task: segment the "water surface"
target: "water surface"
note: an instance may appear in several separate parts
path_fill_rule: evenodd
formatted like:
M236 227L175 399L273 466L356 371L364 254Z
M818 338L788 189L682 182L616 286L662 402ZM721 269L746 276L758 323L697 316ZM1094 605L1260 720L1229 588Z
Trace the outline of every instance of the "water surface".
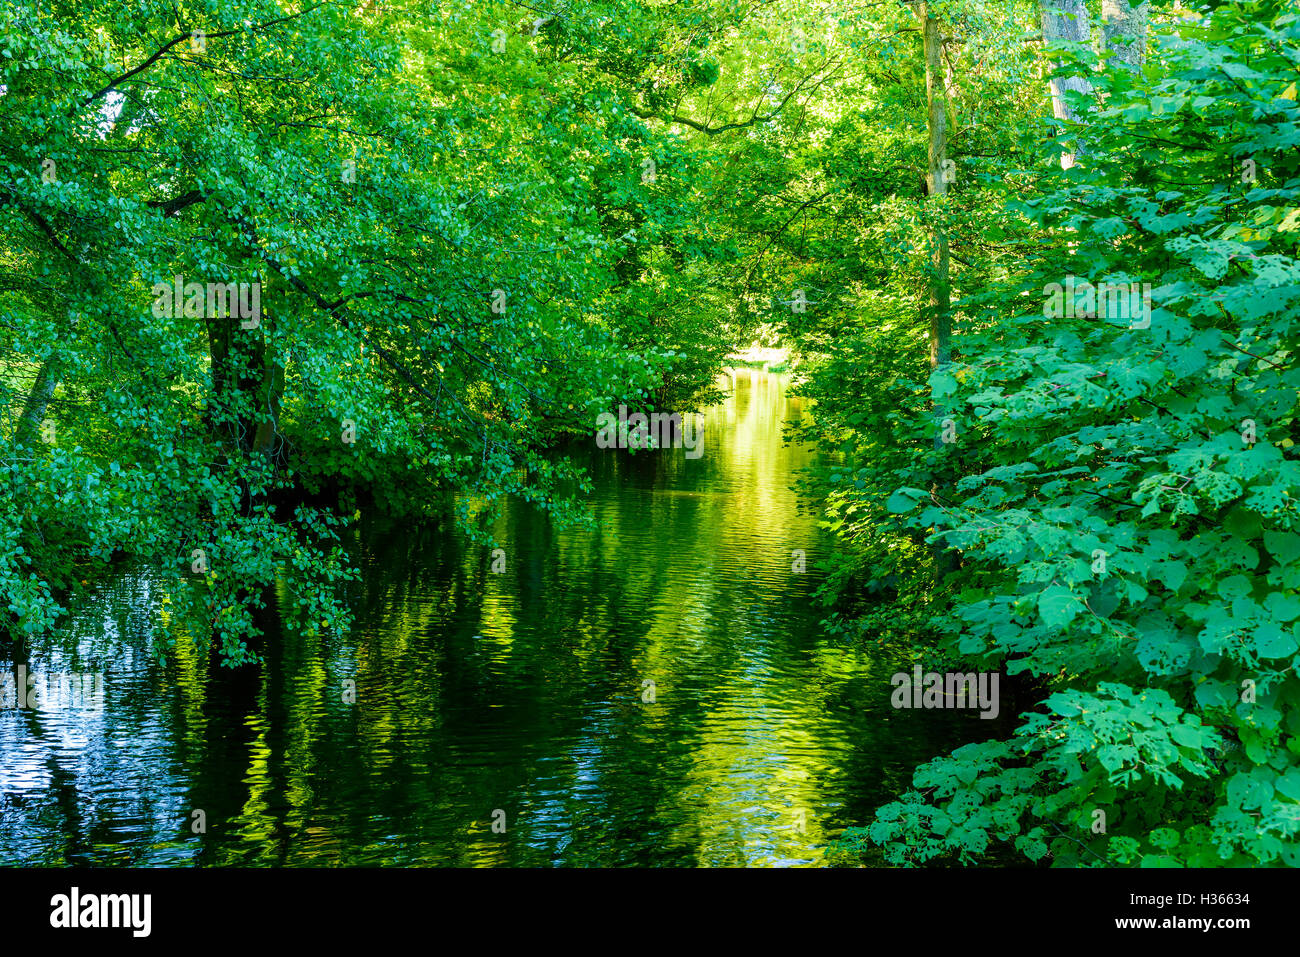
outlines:
M103 673L103 709L81 710L39 702L36 709L0 710L0 864L148 865L783 866L820 864L829 833L868 821L871 810L906 787L911 768L971 733L973 715L892 710L890 675L909 666L825 635L811 600L821 548L814 516L800 510L790 486L809 452L782 444L781 423L805 413L782 376L738 369L727 401L704 414L704 453L577 450L593 473L595 530L560 531L526 506L511 506L493 531L505 553L504 572L494 573L491 552L444 531L370 517L360 523L352 548L363 577L353 592L358 624L350 634L306 637L272 624L263 665L230 671L187 651L160 665L147 636L166 605L148 571L125 572L94 592L59 638L36 645L19 660L0 647L0 670L22 665L34 674Z

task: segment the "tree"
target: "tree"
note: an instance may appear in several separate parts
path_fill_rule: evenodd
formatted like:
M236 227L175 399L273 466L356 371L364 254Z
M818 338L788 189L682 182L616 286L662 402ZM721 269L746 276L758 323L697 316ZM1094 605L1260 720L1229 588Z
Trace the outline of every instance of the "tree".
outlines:
M1088 11L1084 0L1040 0L1042 37L1049 47L1063 41L1068 44L1087 46L1091 41L1091 26ZM1082 121L1083 104L1093 91L1088 78L1078 73L1058 74L1054 68L1049 84L1053 113L1057 120L1069 124L1078 124ZM1071 168L1075 164L1077 156L1086 150L1082 138L1076 140L1075 151L1061 153L1060 163L1063 169Z
M975 420L973 457L986 466L959 483L960 497L940 510L917 490L894 501L919 527L934 526L964 551L960 597L952 603L945 628L949 652L1035 677L1047 687L1010 739L968 745L917 770L913 791L880 810L869 834L895 861L980 860L997 842L1058 865L1295 866L1300 859L1300 778L1289 730L1300 718L1297 525L1300 470L1294 455L1300 374L1291 364L1300 281L1295 224L1299 204L1293 52L1300 43L1300 21L1291 13L1226 6L1156 34L1143 82L1123 70L1099 74L1095 85L1106 106L1090 122L1088 164L1024 207L1039 231L1038 252L991 295L969 305L976 328L946 384L953 404ZM1093 296L1060 296L1063 272Z
M1103 0L1102 6L1104 43L1109 62L1116 62L1128 69L1137 69L1145 58L1147 42L1147 32L1150 16L1150 0L1134 5L1127 0Z
M7 134L0 148L1 313L0 374L11 419L0 453L13 478L1 513L0 588L13 630L33 635L52 629L77 576L69 564L128 557L175 570L175 599L197 641L214 634L227 661L255 658L256 612L286 579L292 616L303 628L347 626L339 585L350 575L337 535L359 500L434 519L454 515L472 536L506 496L520 496L564 521L580 520L582 476L548 449L567 436L589 434L599 413L624 401L689 403L703 393L735 340L692 312L659 314L647 294L676 274L686 302L719 255L702 237L710 225L685 149L624 109L630 92L576 60L627 57L563 14L522 33L501 26L511 6L494 3L447 15L418 0L352 10L312 3L290 11L259 0L183 14L164 2L4 5L0 105ZM676 29L650 15L635 20L630 45ZM658 162L660 176L644 177L644 158Z

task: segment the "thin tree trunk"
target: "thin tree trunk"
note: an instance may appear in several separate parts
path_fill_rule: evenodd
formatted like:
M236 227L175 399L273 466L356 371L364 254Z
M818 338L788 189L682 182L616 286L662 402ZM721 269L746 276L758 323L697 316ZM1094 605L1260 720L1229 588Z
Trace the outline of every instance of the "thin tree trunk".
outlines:
M59 382L55 360L52 355L41 364L15 429L15 444L24 445L34 445L37 441L41 423Z
M926 66L926 89L928 141L926 182L929 202L940 221L936 224L931 256L929 300L929 353L931 368L938 369L950 362L951 354L950 266L948 237L943 222L943 199L947 191L947 95L942 57L942 40L938 20L930 14L930 4L920 1L915 9L921 25ZM940 543L934 546L936 586L958 567L958 555ZM934 443L936 450L944 449L947 431L945 408L937 402L933 407L936 429ZM952 484L952 468L943 466L935 478L931 491L934 496Z
M1047 42L1054 40L1066 40L1085 44L1090 42L1091 30L1089 17L1084 0L1040 0L1040 7L1043 39ZM1086 95L1091 93L1092 87L1087 78L1081 75L1053 78L1049 85L1054 116L1059 120L1073 122L1080 121L1079 109L1066 102L1066 94L1071 91ZM1060 161L1063 169L1068 169L1075 165L1076 157L1085 153L1084 141L1079 138L1075 153L1063 154Z
M278 465L282 463L279 446L279 420L285 380L284 366L265 358L265 371L257 392L259 403L253 442L253 451L276 460Z
M928 13L929 3L918 3L918 15L922 21L926 67L926 82L928 145L927 188L930 197L943 197L946 193L947 183L943 175L947 159L946 94L941 56L941 40L938 21ZM936 368L949 362L951 347L951 328L949 278L949 251L946 230L939 228L936 233L931 265L929 342L931 367Z

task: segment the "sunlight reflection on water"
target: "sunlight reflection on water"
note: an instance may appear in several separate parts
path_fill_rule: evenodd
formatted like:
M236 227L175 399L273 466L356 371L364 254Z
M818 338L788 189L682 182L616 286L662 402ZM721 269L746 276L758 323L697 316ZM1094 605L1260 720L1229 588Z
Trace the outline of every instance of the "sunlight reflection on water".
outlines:
M784 376L739 369L727 401L705 413L705 453L574 450L592 468L597 529L560 532L525 506L511 506L494 531L508 557L505 574L490 573L487 552L437 530L377 519L363 520L354 551L363 575L354 597L358 625L348 637L271 632L261 668L215 669L191 651L159 664L147 634L164 607L148 572L124 572L98 590L57 639L32 647L21 664L36 673L103 671L106 695L102 711L0 710L0 864L413 865L819 865L829 830L862 823L873 807L905 786L912 766L945 748L961 720L949 714L900 715L889 708L891 664L823 635L811 598L819 547L814 516L800 511L790 485L809 453L781 443L781 423L802 411ZM809 573L792 573L792 550L806 550ZM339 691L345 679L356 680L357 702L345 704ZM206 833L193 833L194 811L205 813Z

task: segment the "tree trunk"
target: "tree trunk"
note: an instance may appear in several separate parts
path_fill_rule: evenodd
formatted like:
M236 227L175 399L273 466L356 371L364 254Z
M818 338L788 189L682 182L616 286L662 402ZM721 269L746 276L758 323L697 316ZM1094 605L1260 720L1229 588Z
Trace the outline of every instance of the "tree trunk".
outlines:
M1084 0L1040 0L1041 22L1044 41L1063 40L1089 44L1091 32L1090 21ZM1078 108L1066 102L1065 95L1069 90L1086 95L1091 93L1091 85L1087 78L1081 75L1053 78L1049 85L1054 116L1061 121L1078 122L1080 117ZM1083 139L1079 138L1075 153L1063 154L1060 161L1063 169L1068 169L1075 165L1076 157L1085 153Z
M44 415L57 387L59 379L55 366L55 360L52 355L44 361L38 371L15 429L14 442L19 445L35 445Z
M279 419L285 381L285 368L270 358L270 349L260 334L252 334L240 327L240 317L228 316L206 316L212 375L212 409L207 418L211 424L216 417L212 413L220 410L227 453L233 460L251 452L271 457L279 465L283 465L283 455L279 445ZM265 310L260 318L264 323L267 319Z
M285 381L285 372L283 366L266 358L266 351L264 346L263 358L265 371L257 393L259 401L252 451L276 460L277 464L282 464L283 456L279 447L279 419Z
M1117 63L1125 69L1136 70L1144 62L1147 46L1147 32L1150 15L1150 4L1145 0L1135 6L1126 0L1103 0L1102 6L1103 24L1103 34L1108 64Z
M937 19L931 16L929 3L917 3L916 13L921 24L926 65L926 90L928 145L926 182L929 202L939 221L936 225L931 257L929 301L929 353L931 369L937 369L947 364L951 357L950 264L947 227L942 221L947 184L944 173L949 169L947 159L947 94L942 57L942 40ZM940 543L934 549L936 586L958 568L958 555ZM935 450L945 449L946 409L937 402L933 408L936 429L934 443ZM952 485L954 469L948 464L938 469L930 493L935 496ZM951 452L944 460L952 464Z
M927 188L931 198L946 196L945 166L947 159L946 94L941 56L941 38L937 19L929 15L929 3L918 3L917 11L922 23L926 64L926 82L928 145ZM951 326L949 280L949 251L946 230L940 227L936 232L931 264L929 341L931 367L936 368L947 363L950 357Z

